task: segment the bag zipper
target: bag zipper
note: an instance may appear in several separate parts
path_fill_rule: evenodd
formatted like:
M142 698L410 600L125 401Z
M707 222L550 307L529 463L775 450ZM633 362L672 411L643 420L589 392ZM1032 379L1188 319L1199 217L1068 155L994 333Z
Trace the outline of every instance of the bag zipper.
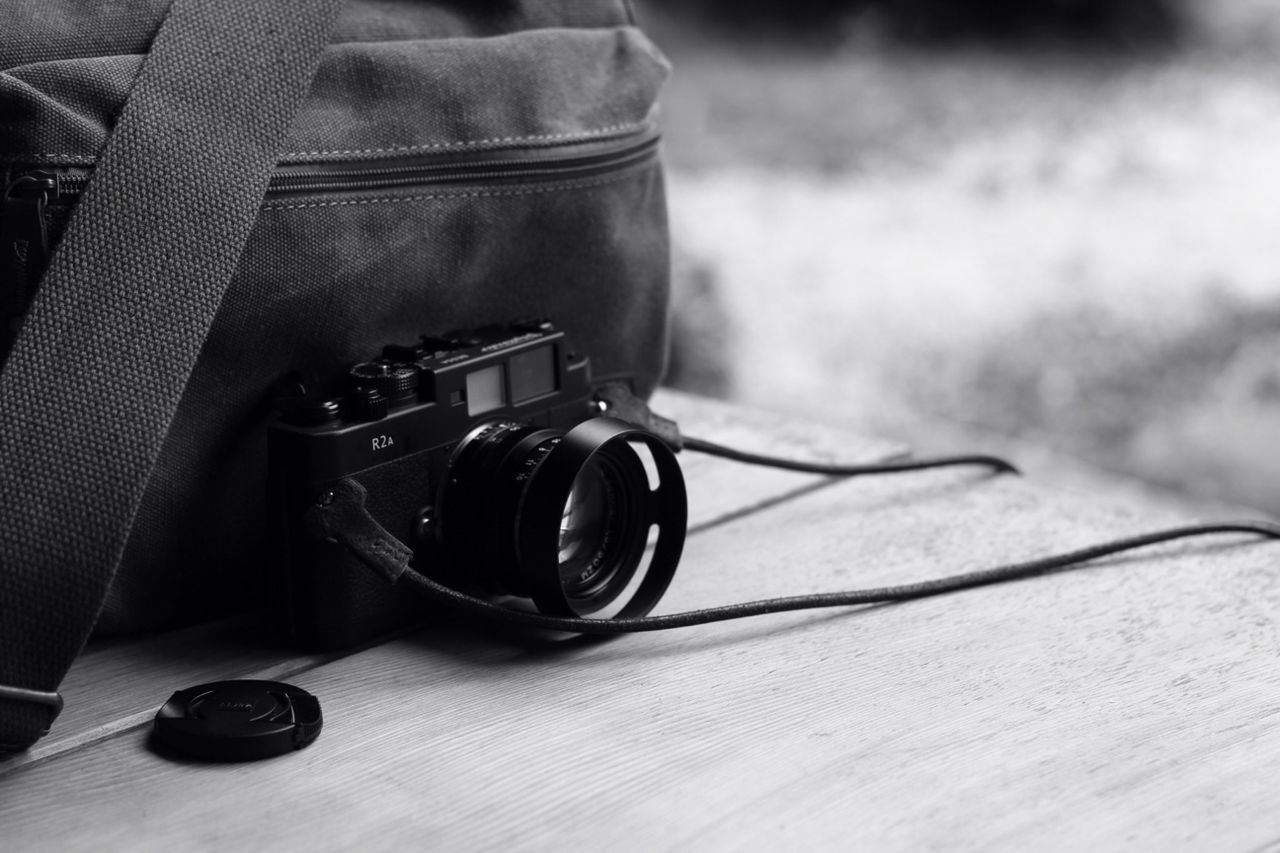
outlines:
M5 189L0 210L0 359L7 357L21 320L47 262L48 240L46 211L51 196L44 179L30 175L23 175L12 181Z
M377 165L354 166L350 163L327 163L279 166L268 183L267 197L320 192L358 192L419 186L512 183L586 178L613 172L653 158L661 137L653 130L641 136L593 143L587 151L577 144L569 155L560 148L432 154L377 161ZM48 207L55 203L72 203L89 182L90 168L68 168L59 170L39 169L21 174L7 184L0 199L0 359L7 353L14 333L46 265L49 252Z
M344 191L362 191L420 185L486 183L496 181L550 180L589 177L614 171L651 158L659 143L659 134L651 133L638 140L629 140L625 146L610 145L606 149L566 156L532 151L517 157L508 153L493 157L439 154L379 162L377 167L362 166L354 168L348 163L327 163L281 166L269 180L267 196L289 193ZM10 183L4 192L6 220L9 215L9 203L40 198L41 213L48 202L77 196L87 184L92 170L82 168L58 172L35 170L21 175Z
M638 140L628 140L625 146L611 144L594 151L580 152L572 156L550 155L540 151L528 152L517 157L505 152L501 156L451 155L416 156L403 161L380 161L377 167L364 166L353 168L349 163L315 164L280 167L270 180L267 195L339 191L363 191L423 185L465 184L584 178L612 172L651 158L659 143L659 136L653 132Z

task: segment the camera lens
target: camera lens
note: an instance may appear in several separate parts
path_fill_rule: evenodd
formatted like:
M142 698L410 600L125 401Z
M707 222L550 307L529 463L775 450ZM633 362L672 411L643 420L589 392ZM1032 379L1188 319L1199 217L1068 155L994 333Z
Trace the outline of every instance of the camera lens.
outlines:
M544 614L583 617L617 605L626 592L631 594L613 615L626 617L646 614L657 603L673 576L683 544L688 513L683 480L674 455L658 437L619 421L595 417L566 432L507 421L490 422L473 430L455 448L440 498L438 536L453 564L464 576L498 593L529 597Z
M569 597L580 597L598 589L602 581L607 579L605 569L611 542L616 541L611 528L618 516L617 492L612 482L606 479L597 463L593 463L577 475L565 505L560 526L559 553L559 572L562 585Z
M627 465L625 456L620 463L618 456L623 447L606 449L599 453L577 473L562 511L558 545L558 572L563 593L579 612L590 612L597 600L606 605L630 581L647 545L649 526L636 498L649 490L643 465Z

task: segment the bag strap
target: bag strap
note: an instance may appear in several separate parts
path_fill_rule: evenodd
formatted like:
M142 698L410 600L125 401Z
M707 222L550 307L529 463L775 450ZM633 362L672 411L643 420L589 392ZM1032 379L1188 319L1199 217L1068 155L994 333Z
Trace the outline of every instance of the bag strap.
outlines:
M33 302L0 378L0 752L24 749L43 735L62 704L56 688L90 634L122 555L140 501L182 394L254 222L268 179L316 68L342 0L174 0Z

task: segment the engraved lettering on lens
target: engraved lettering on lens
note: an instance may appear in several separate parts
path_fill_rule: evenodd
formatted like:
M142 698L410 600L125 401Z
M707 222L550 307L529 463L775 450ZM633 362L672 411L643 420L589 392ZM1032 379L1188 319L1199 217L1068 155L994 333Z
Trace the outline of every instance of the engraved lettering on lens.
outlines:
M563 508L559 544L560 576L566 592L572 596L590 595L608 576L601 576L601 569L608 565L618 523L616 487L611 479L605 475L599 463L592 463L578 474Z

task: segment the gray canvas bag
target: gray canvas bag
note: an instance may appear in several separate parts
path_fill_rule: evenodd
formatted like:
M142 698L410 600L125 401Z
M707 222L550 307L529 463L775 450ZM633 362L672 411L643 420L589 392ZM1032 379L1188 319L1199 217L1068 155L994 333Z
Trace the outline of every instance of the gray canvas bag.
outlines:
M636 28L625 0L384 3L373 0L140 0L102 5L63 0L21 0L6 11L0 53L0 348L0 748L22 750L46 731L61 702L57 685L91 632L146 631L260 603L264 584L262 435L272 383L291 368L335 372L387 340L532 316L551 316L591 356L598 379L625 378L646 396L664 368L668 287L667 225L653 111L667 63Z

